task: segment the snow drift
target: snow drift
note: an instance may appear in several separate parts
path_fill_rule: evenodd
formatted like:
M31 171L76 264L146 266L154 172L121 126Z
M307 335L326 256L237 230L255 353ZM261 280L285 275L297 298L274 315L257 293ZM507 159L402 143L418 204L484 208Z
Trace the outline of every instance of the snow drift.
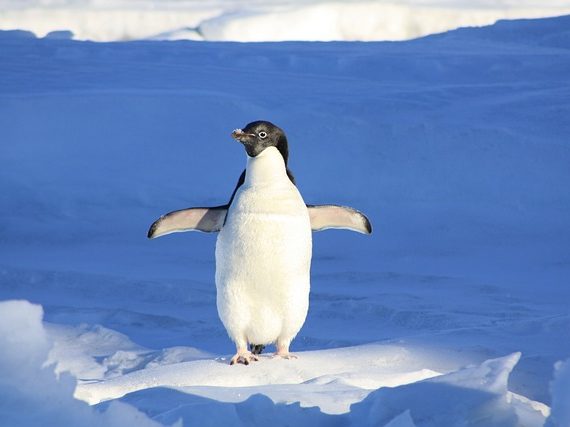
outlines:
M20 29L29 30L42 37L56 31L69 30L77 40L105 41L143 39L180 39L237 41L332 40L404 40L466 26L490 25L499 19L532 18L570 14L570 5L556 0L544 2L516 2L504 1L489 3L484 1L472 2L454 2L413 0L406 2L372 1L336 1L298 0L265 2L261 1L125 1L36 1L16 2L9 0L1 0L0 28L5 30Z
M319 2L300 5L280 11L244 11L225 13L220 16L208 19L200 23L197 29L205 40L262 41L281 41L294 40L327 41L340 40L349 41L406 40L461 27L490 25L500 19L527 18L561 15L570 13L570 7L558 9L527 8L484 8L473 4L458 6L449 5L392 3L372 1L360 2Z
M537 404L512 395L507 389L508 376L521 355L516 354L445 375L423 371L405 373L396 371L417 365L420 361L398 348L373 346L332 351L303 353L299 362L287 364L265 358L249 367L233 367L213 361L176 363L159 368L151 367L118 378L80 386L77 395L95 402L143 390L124 400L134 401L167 425L184 419L184 425L216 425L229 423L239 426L262 426L270 419L276 418L276 425L288 425L295 420L304 425L349 425L362 426L383 425L405 413L417 425L453 425L459 418L471 425L499 426L536 425L542 415ZM42 308L24 301L0 302L0 343L3 349L0 361L0 390L4 396L0 420L7 425L35 425L42 423L63 425L110 426L138 425L159 426L126 403L112 402L101 413L72 398L74 382L69 375L54 376L53 366L45 366L51 344L42 323ZM410 384L393 388L382 388L353 406L349 415L336 418L321 411L328 408L335 414L343 405L338 401L357 402L370 392L361 386ZM210 398L197 405L195 396L206 396ZM302 376L293 380L291 368ZM436 378L415 382L435 374ZM139 383L133 389L133 377ZM272 402L289 403L285 407ZM399 360L396 365L387 360ZM321 410L305 406L319 406ZM268 395L270 400L257 393ZM177 378L173 384L169 378ZM174 400L176 409L171 409Z
M145 427L156 427L160 425L130 406L120 402L113 402L105 412L98 412L84 403L73 398L75 380L67 374L56 377L52 366L44 366L51 346L42 323L42 307L23 301L5 301L0 303L0 385L0 393L2 400L0 407L0 424L7 426L36 426L40 425L79 426L118 426L135 425Z

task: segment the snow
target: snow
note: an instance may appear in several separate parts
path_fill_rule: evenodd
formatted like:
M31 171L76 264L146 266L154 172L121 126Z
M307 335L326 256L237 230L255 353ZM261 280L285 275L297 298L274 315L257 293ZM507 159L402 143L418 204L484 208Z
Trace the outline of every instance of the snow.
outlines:
M350 404L360 401L370 390L413 382L440 374L421 367L421 362L403 348L395 346L361 346L357 349L349 348L300 352L299 359L287 365L267 355L251 369L240 366L233 370L228 364L229 359L225 357L216 360L206 359L167 366L156 367L149 371L139 371L103 382L79 385L75 396L92 404L121 397L129 393L149 388L148 380L152 377L153 387L175 387L195 395L201 395L223 401L242 401L254 394L263 393L277 402L300 402L303 407L319 406L324 413L343 413L349 410Z
M236 387L236 374L226 365L209 361L199 368L201 375L197 375L188 365L177 371L170 369L170 373L153 371L147 375L157 382L157 386L167 386L169 399L176 401L174 408L159 419L166 422L180 418L192 425L198 411L206 419L213 419L217 422L231 422L237 425L261 425L270 418L273 411L279 411L282 424L287 425L298 417L303 425L309 425L310 420L320 425L332 424L357 426L384 425L391 422L395 425L413 425L413 417L422 425L453 425L456 420L477 420L473 425L537 425L544 417L541 410L547 412L544 407L533 408L530 404L507 392L507 377L521 355L515 354L503 358L486 361L479 366L467 368L448 374L425 380L435 373L417 373L413 376L398 378L390 373L383 360L375 360L372 365L393 381L383 384L382 388L369 394L370 390L353 388L341 377L318 376L311 381L260 387ZM312 352L302 355L308 362L299 361L296 371L305 375L312 375L323 369L322 364L326 361L348 362L346 356L354 355L354 349L340 351ZM237 383L244 379L251 383L250 377L265 376L272 382L275 378L276 360L264 360L252 366L253 374L244 374L249 368L239 367ZM126 400L148 408L149 412L164 404L157 402L160 398L156 388L146 388L142 392L131 393ZM207 377L208 372L219 384L201 387L167 384L171 373L183 381L187 378ZM395 349L364 347L358 357L359 361L375 353L394 357L399 351ZM219 402L227 402L214 407L203 400L196 400L197 395ZM393 366L396 372L399 364L404 365L411 362L404 357ZM288 404L272 406L263 396L267 396L273 401ZM114 383L105 389L117 392L119 384ZM250 413L261 413L262 419L250 419ZM81 390L101 390L106 387L86 387ZM231 419L226 413L228 408L233 408ZM345 369L350 372L354 367L349 363ZM133 380L125 377L123 385ZM314 406L319 406L321 412L314 411ZM367 364L354 363L361 368Z
M33 426L42 425L122 426L129 425L156 427L160 425L132 407L120 402L113 402L106 411L100 412L73 398L75 382L69 375L56 376L52 368L44 365L50 347L49 338L42 324L42 308L25 301L2 301L0 305L0 369L0 392L2 399L0 406L0 420L3 425Z
M391 388L382 388L372 393L364 400L352 408L351 415L354 425L384 425L408 410L412 418L422 425L444 426L460 425L460 420L465 420L466 425L496 426L515 425L525 425L529 421L517 415L515 407L511 404L507 389L507 382L509 374L521 355L516 353L502 358L485 361L480 365L412 384ZM443 411L433 408L447 408Z
M490 426L509 418L518 419L507 389L507 378L521 354L487 361L480 365L444 375L426 370L399 372L403 367L407 369L422 362L417 356L395 346L371 346L301 353L301 359L290 364L265 356L262 361L251 366L228 366L227 360L208 359L148 367L101 382L85 382L79 385L75 393L77 397L92 404L130 394L128 401L137 401L139 406L152 413L156 406L175 403L157 419L169 424L180 419L193 423L196 419L194 396L201 396L221 403L222 408L212 406L200 415L216 422L235 422L235 414L223 410L225 403L234 403L240 422L233 425L262 425L268 415L265 409L269 403L260 395L266 395L274 402L282 402L290 404L279 409L288 423L297 416L304 420L308 408L318 406L322 412L310 411L314 419L330 420L329 414L341 414L350 410L349 425L371 425L386 421L398 426L411 420L409 405L416 418L425 420L433 416L433 409L451 405L454 410L438 414L430 421L437 425L451 425L455 419L478 419ZM23 301L0 302L0 340L3 350L1 362L3 394L8 397L0 413L3 423L25 425L49 424L70 425L128 425L132 423L143 426L159 425L126 403L114 402L101 413L72 398L74 382L68 375L56 376L51 365L45 365L50 342L42 321L42 307ZM253 423L242 411L263 413L262 419ZM160 396L158 387L169 387ZM363 399L371 389L379 389ZM100 331L98 335L109 335L107 331ZM289 403L300 402L300 406Z
M553 397L552 402L552 412L545 425L547 427L560 427L570 425L570 359L563 362L561 361L556 364L556 369L553 380L550 387L551 393Z
M203 21L198 26L200 33L205 40L262 41L306 40L319 41L346 40L344 41L405 40L441 32L460 27L489 25L500 19L528 18L561 15L570 13L570 7L551 9L541 7L537 8L523 8L478 7L472 4L459 6L430 4L407 4L372 1L348 2L335 1L308 3L283 10L257 11L253 12L243 11L226 13Z
M75 39L101 41L144 39L173 40L274 41L309 40L320 41L343 40L405 40L466 26L479 26L491 24L500 19L533 18L570 14L570 5L563 0L533 1L474 1L412 0L400 2L361 0L343 2L337 0L211 1L186 0L136 1L32 0L28 1L0 0L0 30L23 29L31 31L40 37L62 30L70 31Z
M0 425L31 425L40 418L58 425L170 425L182 419L185 425L359 425L426 426L446 424L520 426L564 425L568 417L568 362L570 347L569 273L570 157L568 145L570 102L570 17L501 22L489 27L464 29L407 42L363 43L232 43L143 41L120 43L81 42L61 37L38 39L23 31L0 34L0 300L29 300L0 304ZM291 347L299 360L273 360L270 347L261 361L246 367L226 365L234 349L216 313L214 277L214 235L184 232L147 241L147 227L164 212L186 207L225 204L246 161L243 150L228 134L256 118L274 121L288 133L292 170L307 203L336 203L355 207L369 215L375 230L371 237L339 230L315 233L309 317Z

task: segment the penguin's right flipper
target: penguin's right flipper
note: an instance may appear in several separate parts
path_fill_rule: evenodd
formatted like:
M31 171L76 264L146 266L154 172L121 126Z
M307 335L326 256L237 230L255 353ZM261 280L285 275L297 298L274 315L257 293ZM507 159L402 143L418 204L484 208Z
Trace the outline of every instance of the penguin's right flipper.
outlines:
M197 231L206 232L219 232L223 226L227 213L228 207L226 204L221 206L207 208L203 207L191 208L174 211L162 216L152 224L148 232L147 237L151 239L175 232Z
M308 210L313 231L320 231L328 229L344 229L358 232L364 234L372 234L372 227L370 221L363 213L351 207L336 205L307 205Z

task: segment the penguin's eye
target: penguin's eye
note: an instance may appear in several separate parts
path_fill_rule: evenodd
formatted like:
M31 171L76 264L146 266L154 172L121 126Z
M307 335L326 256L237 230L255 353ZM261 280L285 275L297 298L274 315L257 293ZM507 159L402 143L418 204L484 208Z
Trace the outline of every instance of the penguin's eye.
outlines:
M267 137L267 133L264 131L262 131L258 133L258 135L261 139L265 139Z

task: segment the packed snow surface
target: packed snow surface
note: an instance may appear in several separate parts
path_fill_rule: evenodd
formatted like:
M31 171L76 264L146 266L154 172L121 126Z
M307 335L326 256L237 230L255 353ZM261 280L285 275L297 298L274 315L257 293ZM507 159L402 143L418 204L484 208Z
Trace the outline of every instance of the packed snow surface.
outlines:
M19 29L31 31L39 36L60 37L64 34L75 39L101 41L144 39L172 40L177 39L239 41L280 41L303 40L321 41L342 40L405 40L465 26L478 26L492 24L499 19L534 18L570 14L570 4L565 0L525 1L500 0L496 1L478 0L473 1L425 0L392 1L386 0L354 0L350 1L330 0L236 0L232 1L216 0L26 0L0 0L0 29L8 30Z
M480 29L464 29L404 43L230 43L145 41L121 43L90 43L58 38L39 39L23 31L0 33L0 300L17 300L0 303L0 425L38 425L37 419L59 425L183 425L440 426L564 426L568 419L568 359L570 355L570 226L570 167L570 37L570 16L539 20L505 21ZM165 211L226 203L245 164L243 148L229 137L232 130L258 118L273 121L286 131L290 146L290 167L307 204L339 203L360 209L370 217L375 231L370 237L338 230L315 233L309 315L292 347L299 360L271 359L273 348L267 348L261 361L248 366L228 366L234 348L216 314L214 275L214 234L181 233L147 241L147 227Z

